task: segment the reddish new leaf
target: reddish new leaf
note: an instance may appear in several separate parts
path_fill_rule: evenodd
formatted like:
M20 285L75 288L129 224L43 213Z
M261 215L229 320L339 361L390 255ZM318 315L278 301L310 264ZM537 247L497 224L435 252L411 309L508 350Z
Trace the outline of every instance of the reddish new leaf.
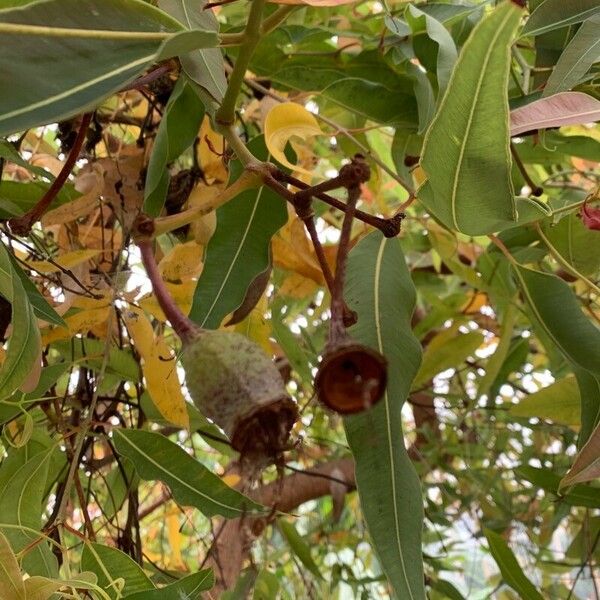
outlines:
M600 230L600 208L595 207L593 208L589 207L587 202L583 204L582 213L582 220L584 224L588 229L593 230Z
M510 112L510 136L515 136L526 131L577 124L588 123L600 120L600 101L586 94L579 92L563 92L540 99Z

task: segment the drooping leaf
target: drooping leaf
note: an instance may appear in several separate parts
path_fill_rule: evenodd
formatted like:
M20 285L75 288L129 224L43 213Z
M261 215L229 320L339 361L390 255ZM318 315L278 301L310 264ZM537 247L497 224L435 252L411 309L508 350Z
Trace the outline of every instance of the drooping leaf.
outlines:
M153 217L159 216L166 199L170 181L170 177L167 165L178 157L194 142L204 115L204 107L184 75L178 81L169 99L161 120L151 154L146 177L144 195L144 212Z
M209 569L203 569L168 585L155 590L150 590L142 591L127 595L127 600L194 600L200 597L198 593L209 590L214 586L214 573Z
M0 218L7 219L13 217L22 215L33 207L41 198L49 188L50 183L42 181L33 181L25 183L3 179L0 184ZM59 206L76 199L79 195L71 184L65 184L53 202L53 206Z
M600 508L600 494L598 494L598 489L591 486L582 484L573 486L566 490L564 494L558 492L561 477L546 468L539 468L526 465L522 465L515 469L515 474L536 486L549 492L557 496L557 501L565 503L572 506L579 506L591 508Z
M97 543L88 542L84 546L81 558L81 568L96 574L98 578L98 586L103 589L113 600L135 593L153 590L156 588L143 570L131 557L116 548L110 547Z
M580 449L589 438L591 434L600 422L600 377L591 373L584 369L578 367L574 367L574 371L580 392L581 402L580 410L581 416L581 427L578 438L578 448Z
M221 48L205 48L180 56L182 67L187 76L198 85L216 102L221 102L228 84L225 75L223 54ZM204 9L205 1L197 2L193 0L159 0L159 7L181 22L187 28L218 32L219 26L217 19L213 11Z
M491 530L485 528L484 532L493 557L501 571L504 581L517 592L523 600L543 600L543 597L527 577L518 563L515 556L502 536Z
M524 27L521 33L522 36L536 36L560 28L579 23L600 12L600 7L596 0L571 0L567 3L561 0L544 0L533 12Z
M600 101L582 92L561 92L554 95L534 101L522 107L512 110L510 114L510 135L515 136L527 131L538 129L593 122L600 120Z
M13 265L14 271L20 278L23 288L32 307L36 317L56 325L63 326L66 324L63 319L54 309L42 295L31 280L18 264L15 258L8 252L8 256Z
M218 514L227 518L233 518L252 513L262 513L263 509L260 505L228 486L217 476L178 446L160 434L146 431L117 429L114 433L114 442L118 452L131 460L141 478L145 480L159 480L168 485L175 499L182 505L195 507L208 516Z
M571 362L596 375L600 375L600 331L583 313L572 290L567 283L554 275L526 268L519 265L513 265L513 271L526 303L530 309L534 324L543 331L562 353Z
M397 596L414 600L424 600L421 536L423 517L420 485L404 445L401 424L401 410L419 366L421 355L420 345L411 330L411 319L415 301L415 292L398 239L386 239L378 231L362 239L349 256L346 292L346 299L350 307L358 312L358 323L349 331L355 340L377 350L387 358L389 380L384 398L369 411L344 418L347 437L356 462L356 480L362 508L375 548L385 572Z
M53 577L58 576L58 569L57 562L48 545L44 540L41 531L42 503L45 491L47 475L51 454L44 452L41 457L35 456L27 461L23 466L19 468L0 491L0 529L9 541L14 551L19 552L27 547L31 546L30 550L24 555L22 563L24 569L31 575L39 575Z
M317 565L311 555L309 545L299 534L294 525L282 519L277 522L281 530L290 547L304 566L316 577L321 580L322 576Z
M13 265L5 246L0 241L0 294L12 304L12 332L9 340L8 347L0 375L0 400L10 397L21 385L40 360L41 344L40 332L36 322L34 312L19 276Z
M438 20L411 4L407 7L406 18L413 32L413 46L416 54L428 70L432 70L427 63L427 58L434 59L440 97L445 91L458 55L455 44L449 32ZM425 33L430 45L432 41L437 47L437 51L434 56L430 56L429 47L422 47L424 35L417 36L420 33Z
M472 331L464 334L458 333L454 328L442 332L432 339L424 353L421 366L412 384L412 389L418 389L439 373L453 367L457 367L467 358L473 354L483 341L483 334L478 331Z
M580 394L576 379L572 376L568 376L520 400L518 404L511 406L509 411L512 416L546 419L560 424L578 426L581 422L580 415Z
M600 59L600 37L598 33L600 26L600 13L585 20L561 55L550 76L543 91L542 96L550 96L556 93L569 90L580 82L593 64Z
M0 86L3 90L3 109L0 115L0 135L6 135L49 122L57 121L92 108L131 81L153 62L197 48L216 46L218 38L214 32L197 31L183 31L181 24L150 4L141 0L44 0L19 8L0 11ZM48 27L70 29L64 33L43 29Z
M507 1L502 3L488 16L478 24L463 47L439 110L426 135L421 162L428 179L427 184L419 190L419 198L432 213L450 229L473 235L489 233L498 229L498 222L516 220L513 188L510 174L511 164L509 149L507 81L510 65L510 46L523 11L515 4Z
M293 102L285 102L273 106L269 111L265 119L264 128L265 144L269 152L278 162L292 170L310 175L312 175L310 171L293 164L286 158L284 150L290 139L295 137L305 140L312 136L319 135L323 133L315 117L303 105Z
M579 273L593 277L600 267L600 235L586 228L578 216L574 212L561 219L557 224L545 223L543 229L545 236L556 252Z
M6 537L0 531L0 598L12 598L15 600L25 600L25 588L20 568L16 557Z
M559 486L559 490L578 483L583 483L600 478L600 423L589 437L585 444L578 453L569 472L561 481Z
M257 189L247 190L217 210L217 228L207 246L204 269L198 281L189 317L203 328L217 328L225 316L240 306L244 300L248 288L257 275L266 269L270 261L270 238L287 222L287 210L285 202L276 194L264 186ZM266 160L268 156L263 137L254 139L247 147L258 159ZM241 176L243 172L240 162L232 163L231 174L233 182Z
M164 339L155 337L151 323L141 309L130 305L122 316L138 353L142 359L142 368L148 392L152 398L153 403L167 421L184 428L189 428L189 421L186 409L186 401L182 393L176 366L176 358L171 349Z

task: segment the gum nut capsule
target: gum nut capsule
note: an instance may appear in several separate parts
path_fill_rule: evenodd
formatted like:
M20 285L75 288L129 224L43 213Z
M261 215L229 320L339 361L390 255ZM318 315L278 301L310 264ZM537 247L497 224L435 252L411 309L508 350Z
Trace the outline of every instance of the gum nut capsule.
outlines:
M315 380L315 386L320 401L332 410L341 414L351 414L366 410L375 404L382 398L386 388L387 380L387 361L382 355L370 348L356 343L350 342L327 350L319 367Z
M244 454L256 453L269 455L278 453L284 448L297 415L296 405L288 395L279 371L273 362L258 345L239 333L218 330L202 332L185 344L182 361L186 374L186 383L193 401L200 411L223 429L230 439L234 448Z

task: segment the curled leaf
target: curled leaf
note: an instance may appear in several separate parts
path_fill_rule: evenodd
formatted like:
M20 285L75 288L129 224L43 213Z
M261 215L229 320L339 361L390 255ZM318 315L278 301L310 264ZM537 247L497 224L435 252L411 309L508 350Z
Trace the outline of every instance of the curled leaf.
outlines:
M593 230L600 230L600 208L595 207L593 208L589 207L587 201L582 208L582 220L584 224L588 229Z
M273 106L267 115L264 128L266 146L271 155L281 164L295 171L311 175L310 171L294 165L287 160L284 153L285 146L292 137L297 137L305 140L314 135L318 135L323 133L314 116L305 108L301 105L293 102L287 102Z

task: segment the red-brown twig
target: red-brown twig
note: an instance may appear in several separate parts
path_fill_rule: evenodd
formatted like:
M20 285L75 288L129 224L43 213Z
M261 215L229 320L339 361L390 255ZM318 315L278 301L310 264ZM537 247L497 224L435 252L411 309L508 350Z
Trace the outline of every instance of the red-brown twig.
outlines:
M90 122L92 117L92 113L85 113L82 118L81 124L76 139L60 172L42 198L37 202L35 206L22 216L9 220L10 229L17 235L26 236L35 222L39 221L42 216L47 210L66 182L80 154Z

